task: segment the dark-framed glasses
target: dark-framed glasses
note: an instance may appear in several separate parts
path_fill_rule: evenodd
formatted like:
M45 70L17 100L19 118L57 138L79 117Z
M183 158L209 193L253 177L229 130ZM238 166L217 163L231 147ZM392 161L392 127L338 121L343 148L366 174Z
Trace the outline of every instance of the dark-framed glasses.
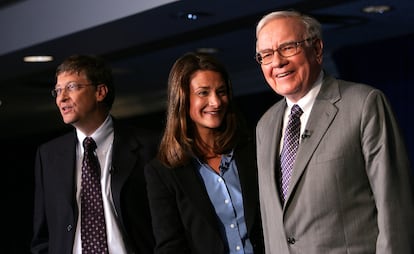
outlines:
M85 84L81 84L73 82L70 82L65 86L63 88L59 87L56 88L51 90L51 95L56 98L56 97L60 95L65 91L70 93L71 92L77 91L84 87L91 85L92 85L91 83Z
M305 42L310 41L314 39L314 37L310 37L301 41L291 42L286 43L282 44L276 49L267 49L256 53L255 58L258 63L262 65L266 65L272 63L275 52L277 52L280 56L284 57L288 57L293 56L300 53L301 52L301 48L300 46Z

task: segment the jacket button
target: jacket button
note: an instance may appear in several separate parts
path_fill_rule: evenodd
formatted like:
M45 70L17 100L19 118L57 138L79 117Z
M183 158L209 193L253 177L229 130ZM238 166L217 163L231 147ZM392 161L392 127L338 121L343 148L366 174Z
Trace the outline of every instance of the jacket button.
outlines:
M70 223L67 227L67 231L70 232L72 229L72 225Z
M295 238L291 237L288 237L287 240L288 243L291 244L295 244Z

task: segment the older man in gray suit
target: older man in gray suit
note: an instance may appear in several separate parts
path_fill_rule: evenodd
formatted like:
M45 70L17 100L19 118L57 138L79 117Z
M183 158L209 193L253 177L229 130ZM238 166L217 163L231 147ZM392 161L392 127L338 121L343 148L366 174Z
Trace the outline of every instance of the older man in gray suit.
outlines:
M263 115L257 126L257 148L260 197L266 253L304 253L308 254L341 253L366 253L413 254L414 224L413 185L408 158L404 143L390 105L382 92L372 87L336 79L326 74L322 67L323 45L320 23L314 19L293 11L282 11L268 14L261 19L257 26L256 58L270 87L285 98L274 105ZM287 127L293 105L300 107L297 141L282 142L293 136L289 132L292 127ZM293 152L285 162L285 151ZM290 169L284 166L293 161ZM288 143L297 144L288 148Z

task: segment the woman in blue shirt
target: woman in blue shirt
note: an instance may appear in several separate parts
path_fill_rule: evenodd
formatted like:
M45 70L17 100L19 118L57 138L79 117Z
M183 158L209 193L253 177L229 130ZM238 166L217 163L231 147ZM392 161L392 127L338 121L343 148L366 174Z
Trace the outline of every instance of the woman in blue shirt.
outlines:
M168 96L166 125L157 158L146 166L145 173L153 226L156 243L155 253L242 254L263 253L263 241L260 216L257 180L256 154L253 136L248 133L236 111L233 101L231 83L227 72L223 65L210 55L197 53L186 53L175 62L170 72L168 83Z

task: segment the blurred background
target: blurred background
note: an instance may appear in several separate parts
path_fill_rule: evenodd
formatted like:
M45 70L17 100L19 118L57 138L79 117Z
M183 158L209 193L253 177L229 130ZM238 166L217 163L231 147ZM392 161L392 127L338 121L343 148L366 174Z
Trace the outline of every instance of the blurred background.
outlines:
M162 130L164 122L167 77L170 67L177 58L188 51L201 51L213 53L227 66L233 82L236 101L253 129L261 114L271 105L280 99L267 85L255 60L255 25L262 16L272 11L284 9L294 9L316 17L323 25L325 51L324 56L324 66L326 71L339 78L369 84L382 90L388 96L398 118L409 149L410 157L414 161L414 137L407 111L414 108L412 100L413 89L412 61L414 54L414 1L410 0L301 0L258 0L208 0L185 0L179 1L163 0L141 1L122 0L112 1L105 0L73 1L51 0L0 0L0 136L2 169L7 178L2 178L6 201L3 206L6 223L6 235L0 248L0 253L28 253L31 234L33 197L33 169L35 152L38 145L71 129L63 124L50 92L54 85L54 73L57 66L63 59L73 54L93 54L103 56L113 68L117 91L117 95L112 112L115 117L140 127ZM52 57L47 62L23 61L28 55L38 60L40 56Z

